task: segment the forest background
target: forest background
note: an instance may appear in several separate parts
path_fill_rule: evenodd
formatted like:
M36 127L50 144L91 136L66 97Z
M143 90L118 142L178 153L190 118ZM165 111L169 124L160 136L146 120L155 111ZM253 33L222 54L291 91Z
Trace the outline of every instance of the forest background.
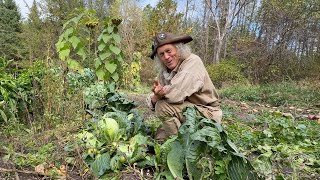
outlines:
M157 1L152 7L147 1L125 0L42 0L33 2L26 17L22 18L20 11L14 0L0 0L0 123L3 128L0 137L7 140L0 142L4 147L0 152L8 159L15 157L15 164L36 166L43 162L23 159L17 152L23 153L23 149L38 155L39 151L30 147L40 147L51 153L56 146L47 145L50 138L25 146L24 140L13 146L14 138L30 133L34 137L52 131L71 132L82 126L83 121L87 119L89 103L96 103L85 98L90 95L90 89L84 90L94 83L103 82L116 85L117 90L133 93L138 97L149 92L149 88L157 74L156 63L149 58L153 38L156 33L164 31L191 35L194 39L190 44L193 52L201 57L216 87L220 90L222 97L240 101L251 101L257 103L268 103L268 106L285 107L298 112L305 111L314 115L307 117L312 120L318 119L319 108L320 50L320 1L314 0L170 0ZM288 172L284 172L283 168L275 173L274 168L269 168L268 174L299 175L298 164L293 164ZM61 147L67 139L67 134L54 135L59 141ZM320 137L313 134L309 137L316 142ZM319 170L310 169L306 174L319 173ZM319 161L312 161L314 167L319 168ZM247 104L241 104L241 109L248 109ZM264 135L271 136L269 132L264 131ZM294 113L288 116L296 118ZM269 147L276 147L269 142ZM314 153L320 147L316 146ZM260 153L267 151L259 149ZM103 92L96 89L91 91ZM234 134L234 141L238 136ZM261 172L266 170L260 167ZM298 113L299 118L303 116Z

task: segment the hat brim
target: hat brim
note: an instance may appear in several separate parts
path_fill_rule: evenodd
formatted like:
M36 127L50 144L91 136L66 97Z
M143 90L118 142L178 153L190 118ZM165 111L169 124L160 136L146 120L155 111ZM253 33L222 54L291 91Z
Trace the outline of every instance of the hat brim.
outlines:
M157 48L156 47L150 55L150 58L153 59L154 59L154 57L156 53L158 48L164 45L168 44L183 43L185 44L190 42L194 39L190 36L186 35L182 36L178 36L167 41L165 41L158 45Z

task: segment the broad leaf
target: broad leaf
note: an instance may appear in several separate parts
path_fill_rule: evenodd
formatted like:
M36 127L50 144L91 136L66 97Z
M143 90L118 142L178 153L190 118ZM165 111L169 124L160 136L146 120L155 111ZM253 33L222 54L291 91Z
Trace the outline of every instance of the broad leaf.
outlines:
M102 63L100 59L101 58L96 58L95 61L95 65L94 63L96 70Z
M182 170L183 172L184 164L184 151L181 144L178 142L175 142L171 143L171 151L168 153L167 158L167 164L169 168L169 169L172 174L174 178L178 178L183 179Z
M111 76L114 81L118 81L119 80L119 76L118 73L113 73L112 76Z
M0 109L0 113L3 120L7 123L8 122L6 114L4 113L5 112Z
M82 67L76 60L68 59L67 62L69 68L75 70L79 70L77 71L83 72L83 68Z
M231 161L229 162L228 169L228 174L230 179L233 180L238 180L255 179L259 179L257 174L252 166L249 161L248 161L241 157L233 155L231 155Z
M102 43L98 46L98 50L101 51L106 47L106 44L104 43Z
M112 36L116 43L120 43L121 42L121 38L119 34L112 34Z
M105 44L106 43L107 44L111 38L111 36L107 34L103 34L102 37L102 38Z
M108 33L112 33L114 29L114 26L113 25L109 25L107 28Z
M75 50L80 42L80 39L76 36L72 36L69 40L69 41L72 45Z
M117 47L112 44L109 46L109 47L111 51L117 55L122 51Z
M69 35L70 35L74 32L74 28L70 27L72 28L69 28L65 31L63 35L65 39L68 39Z
M96 71L96 74L99 80L104 80L105 73L106 75L105 69L100 66Z
M68 55L69 57L70 51L70 49L66 49L59 52L59 57L61 60L65 60Z
M109 58L111 54L109 50L107 50L107 51L99 55L99 57L102 59L100 60L105 60L108 56Z
M93 173L96 177L99 177L103 175L106 171L106 170L110 169L110 155L108 153L104 153L91 164L91 169Z
M108 60L105 64L105 68L110 72L110 74L114 73L117 68L117 64L113 63L109 61Z

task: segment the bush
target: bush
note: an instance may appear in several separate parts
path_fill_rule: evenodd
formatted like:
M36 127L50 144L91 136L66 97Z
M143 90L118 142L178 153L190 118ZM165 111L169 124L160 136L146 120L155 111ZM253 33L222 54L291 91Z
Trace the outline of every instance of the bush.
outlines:
M235 60L231 59L232 60L225 60L218 64L212 64L208 66L207 65L207 70L209 74L209 75L213 82L215 86L219 88L225 85L232 84L245 83L249 81L244 77L244 76L241 71L242 67L241 68L241 64L237 63Z

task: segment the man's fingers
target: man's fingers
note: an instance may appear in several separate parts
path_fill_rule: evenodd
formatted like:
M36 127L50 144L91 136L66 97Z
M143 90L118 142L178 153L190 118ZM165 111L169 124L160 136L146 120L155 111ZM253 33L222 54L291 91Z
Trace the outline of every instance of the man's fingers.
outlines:
M159 85L159 81L158 80L154 80L154 85L157 86Z

